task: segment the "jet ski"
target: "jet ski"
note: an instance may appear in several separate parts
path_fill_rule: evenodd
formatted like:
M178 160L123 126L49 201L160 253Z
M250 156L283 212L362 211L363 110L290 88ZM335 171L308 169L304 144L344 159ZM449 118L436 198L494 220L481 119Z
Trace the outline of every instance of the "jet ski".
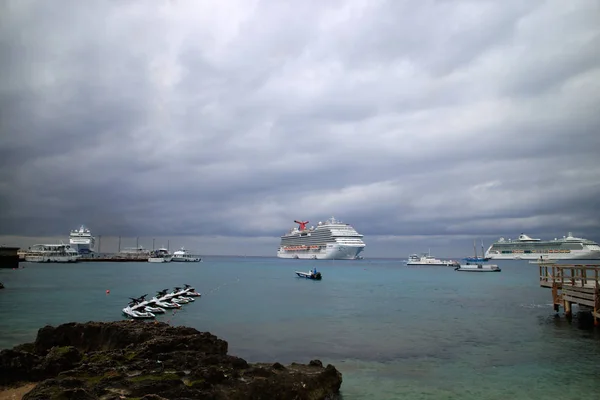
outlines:
M132 310L143 311L153 313L165 313L165 309L150 302L145 300L146 294L138 298L129 298L136 304L130 307Z
M153 319L156 317L153 313L145 311L135 310L131 308L137 304L134 302L130 302L128 306L122 310L124 314L134 319Z
M183 304L195 301L192 297L185 296L188 292L179 287L175 287L173 292L169 293L164 297L169 297L173 302L177 302Z
M149 302L150 303L159 307L169 309L176 309L181 308L181 305L173 302L168 299L165 298L166 292L166 290L161 291L157 292L156 296L152 298Z
M186 295L192 297L200 297L201 295L201 294L195 291L195 288L187 284L184 284L184 289L182 290L186 291Z

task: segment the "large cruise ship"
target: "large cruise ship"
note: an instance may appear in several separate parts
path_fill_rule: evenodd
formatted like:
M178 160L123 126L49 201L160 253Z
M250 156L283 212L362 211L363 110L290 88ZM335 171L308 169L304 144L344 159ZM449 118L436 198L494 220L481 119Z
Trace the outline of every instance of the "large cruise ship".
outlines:
M505 259L509 260L522 259L528 259L530 260L543 258L546 259L565 260L570 259L593 260L600 259L600 245L593 241L575 237L570 231L567 236L544 241L536 238L532 238L525 234L520 234L518 238L514 240L501 238L490 246L486 252L486 257L494 259Z
M326 259L347 260L358 259L360 253L365 249L365 244L362 239L363 235L359 234L352 226L341 222L332 217L324 223L320 221L316 227L312 226L307 228L308 221L293 221L300 226L291 229L289 232L281 237L281 242L277 254L278 258L315 259Z
M87 254L94 251L95 247L95 238L91 234L90 230L83 225L78 229L72 230L69 237L72 248L76 249L79 254Z

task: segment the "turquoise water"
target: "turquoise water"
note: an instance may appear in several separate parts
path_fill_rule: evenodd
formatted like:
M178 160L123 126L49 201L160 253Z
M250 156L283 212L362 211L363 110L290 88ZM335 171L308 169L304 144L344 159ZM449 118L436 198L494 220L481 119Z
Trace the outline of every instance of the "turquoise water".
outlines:
M0 270L0 280L8 287L0 292L0 349L34 339L37 329L43 325L77 321L122 319L121 312L128 298L187 283L194 285L204 296L179 312L158 317L175 325L186 325L218 335L229 342L229 352L251 361L307 362L314 357L333 364L343 373L342 399L539 399L558 396L562 399L596 398L600 390L600 332L579 329L576 319L571 323L556 317L551 305L551 292L538 286L538 267L523 261L497 262L503 268L501 273L461 273L447 267L407 267L399 260L323 261L282 260L274 258L207 257L202 263L151 264L147 263L85 263L58 265L22 263L25 268L14 270ZM295 278L294 270L308 270L315 265L323 274L322 282Z

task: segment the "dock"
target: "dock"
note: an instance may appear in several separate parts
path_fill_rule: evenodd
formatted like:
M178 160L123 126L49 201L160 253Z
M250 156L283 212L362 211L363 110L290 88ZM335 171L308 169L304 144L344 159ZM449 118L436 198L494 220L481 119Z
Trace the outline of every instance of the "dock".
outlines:
M581 311L590 310L595 326L600 326L600 265L572 264L574 265L544 263L539 265L540 275L540 286L551 289L553 298L554 310L558 313L560 306L563 306L566 318L572 318L572 305L577 304Z
M18 268L20 259L18 253L19 247L11 247L2 245L0 248L0 268Z

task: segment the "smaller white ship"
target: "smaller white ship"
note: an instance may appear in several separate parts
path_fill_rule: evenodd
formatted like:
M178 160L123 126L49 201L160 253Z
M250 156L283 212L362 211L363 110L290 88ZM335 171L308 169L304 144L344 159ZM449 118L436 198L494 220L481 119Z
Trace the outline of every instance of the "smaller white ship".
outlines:
M25 261L31 262L48 263L68 263L77 262L80 256L76 250L69 245L64 244L38 244L31 246L25 254Z
M148 258L148 262L156 263L160 263L171 262L173 257L166 248L159 248L159 249L151 253L150 257Z
M494 264L474 263L467 262L466 264L462 264L456 267L455 271L482 272L501 272L501 270L498 266Z
M416 265L437 266L456 266L460 264L456 261L450 260L441 260L434 257L429 254L422 254L421 256L415 255L417 254L410 255L406 265Z
M79 229L71 230L69 237L69 242L72 247L80 254L86 254L94 252L95 246L95 239L92 235L89 229L82 225Z
M189 254L187 250L185 250L183 246L181 249L173 253L172 261L175 262L199 262L201 261L201 257L196 255Z

